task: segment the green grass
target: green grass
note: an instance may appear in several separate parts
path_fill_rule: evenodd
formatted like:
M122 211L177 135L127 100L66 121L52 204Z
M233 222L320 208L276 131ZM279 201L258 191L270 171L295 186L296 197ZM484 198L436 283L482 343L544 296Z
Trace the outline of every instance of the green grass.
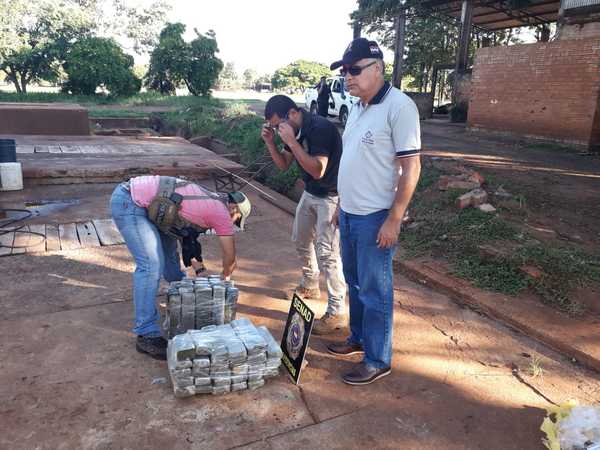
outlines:
M173 130L180 129L184 130L191 136L208 135L219 139L231 145L232 149L239 151L240 162L251 169L256 168L255 163L266 155L265 145L260 135L261 128L264 121L261 116L256 115L249 110L249 105L256 101L233 101L211 100L204 103L200 102L180 111L163 113L159 114L165 124ZM264 175L257 179L277 191L284 193L288 192L300 175L298 168L294 163L287 171L283 172L276 170L267 171Z
M400 242L408 257L429 256L446 259L450 264L454 274L470 281L478 287L515 296L529 287L541 297L542 301L570 314L576 315L582 312L582 308L571 295L575 288L591 281L600 283L600 258L564 244L560 246L537 241L516 228L504 215L503 211L498 214L491 215L472 208L457 210L455 200L463 191L438 192L434 182L439 178L440 170L424 167L421 179L410 207L411 215L419 226L401 233ZM543 272L543 276L535 280L520 269L526 265L535 266ZM483 244L505 250L494 256L486 255L479 247Z
M77 103L83 106L104 105L145 106L173 106L183 108L211 104L217 106L221 106L224 104L219 100L210 98L191 96L168 96L153 92L148 92L140 93L130 97L116 97L99 94L92 96L75 95L58 93L43 93L45 92L21 94L10 92L0 92L0 102L54 103Z
M145 112L119 109L95 109L91 108L88 112L89 117L94 118L144 118L149 116L149 113Z
M491 261L485 260L476 255L470 255L469 257L461 258L455 262L453 274L472 281L475 286L492 291L500 292L511 295L515 295L519 293L529 286L529 278L510 262L502 259Z

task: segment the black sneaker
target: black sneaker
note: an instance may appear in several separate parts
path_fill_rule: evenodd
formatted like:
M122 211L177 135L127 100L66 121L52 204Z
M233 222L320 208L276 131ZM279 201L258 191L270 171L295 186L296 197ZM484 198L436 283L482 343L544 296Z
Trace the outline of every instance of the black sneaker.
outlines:
M136 349L138 352L147 354L154 359L163 360L167 360L167 341L162 337L151 337L137 336L136 345Z

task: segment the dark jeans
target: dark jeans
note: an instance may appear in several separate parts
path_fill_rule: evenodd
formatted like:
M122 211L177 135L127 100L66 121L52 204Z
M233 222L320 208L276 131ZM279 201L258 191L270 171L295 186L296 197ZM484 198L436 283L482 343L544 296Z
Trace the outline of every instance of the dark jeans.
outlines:
M318 104L318 115L325 117L328 117L328 111L329 103L328 101L322 102L323 101L318 101L317 106Z
M381 249L377 247L376 239L380 228L388 216L388 209L362 216L340 211L339 223L344 277L349 289L350 335L348 342L361 344L365 352L364 362L370 366L378 368L390 367L391 363L393 323L393 283L392 260L395 249Z

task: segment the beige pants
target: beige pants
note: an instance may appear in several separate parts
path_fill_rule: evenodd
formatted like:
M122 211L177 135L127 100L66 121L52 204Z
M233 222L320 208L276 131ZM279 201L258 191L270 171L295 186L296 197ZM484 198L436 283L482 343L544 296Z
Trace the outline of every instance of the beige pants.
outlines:
M338 203L338 196L322 198L314 196L305 191L302 196L296 210L295 220L293 225L292 240L295 244L302 266L302 277L301 286L308 288L318 288L320 271L324 272L326 280L328 296L328 312L333 315L346 313L345 302L346 285L343 275L340 253L339 228L331 226L331 220Z

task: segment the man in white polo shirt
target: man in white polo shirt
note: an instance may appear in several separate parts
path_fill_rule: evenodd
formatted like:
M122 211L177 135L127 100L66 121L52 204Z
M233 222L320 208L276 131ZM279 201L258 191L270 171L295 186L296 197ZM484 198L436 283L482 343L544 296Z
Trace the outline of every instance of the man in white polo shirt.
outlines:
M342 59L330 65L332 70L341 67L350 94L361 99L351 110L343 136L343 149L338 178L338 190L340 198L339 212L333 223L339 222L344 275L349 289L350 321L350 335L346 342L328 345L329 351L335 355L344 356L364 353L363 361L351 372L343 376L344 382L354 385L369 384L391 372L393 317L393 282L392 259L404 215L420 176L420 127L417 107L410 98L384 80L383 54L376 42L360 38L352 41L345 51Z

